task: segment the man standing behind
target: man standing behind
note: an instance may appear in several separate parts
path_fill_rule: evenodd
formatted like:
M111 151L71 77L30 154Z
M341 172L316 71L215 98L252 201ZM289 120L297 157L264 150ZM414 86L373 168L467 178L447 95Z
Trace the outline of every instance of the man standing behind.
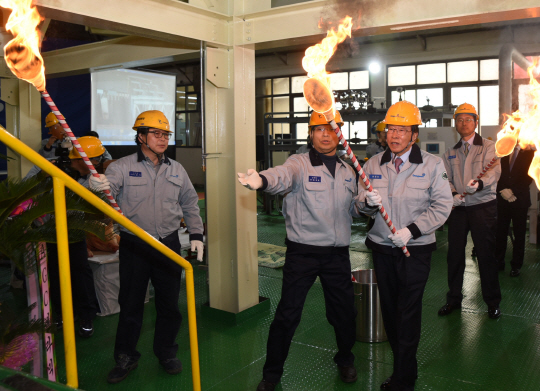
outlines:
M376 131L378 139L375 143L372 143L366 147L366 154L367 158L371 158L377 154L385 151L387 147L387 135L385 129L386 129L386 125L383 120L376 125Z
M448 221L448 252L447 256L449 289L446 303L438 312L439 316L444 316L461 307L463 297L462 290L465 266L465 249L469 230L476 250L483 298L488 306L488 316L493 319L500 317L501 313L499 306L501 299L501 294L498 277L498 268L495 256L495 234L497 222L497 210L496 187L501 171L498 160L474 186L474 180L495 156L495 142L481 137L475 132L478 122L478 115L474 106L465 103L457 107L454 116L457 131L462 139L453 147L447 150L443 159L446 167L453 196L453 210ZM468 194L462 200L460 196L465 190Z
M507 245L507 239L510 223L512 221L514 236L513 251L510 276L515 277L519 276L524 258L527 217L528 209L531 205L529 186L533 179L527 174L535 152L529 148L524 150L517 144L512 154L501 159L501 176L497 185L497 200L498 216L496 240L496 254L499 270L505 270L505 257Z
M63 139L66 133L62 126L59 122L54 113L51 112L46 116L45 125L49 130L48 134L51 135L49 139L42 140L41 147L38 153L42 156L48 159L55 158L55 154L56 150L59 146Z
M110 189L125 216L176 253L180 253L179 228L183 217L189 230L192 251L197 250L197 259L202 262L203 250L203 226L199 211L197 194L184 168L177 162L169 159L165 154L171 133L168 120L161 111L151 110L142 113L137 117L133 129L137 131L136 142L140 148L138 152L111 163L107 168L106 175L99 178L90 177L90 187L99 190ZM140 354L136 349L142 326L144 303L148 283L151 278L155 291L156 320L153 349L162 367L170 374L179 374L183 365L176 356L178 345L175 341L182 319L178 304L182 273L180 266L122 227L119 255L120 267L120 290L119 295L120 313L114 352L116 364L107 377L108 383L118 383L127 377L130 371L137 367Z
M354 355L351 350L355 342L356 310L354 304L354 291L351 279L351 268L349 252L354 197L357 193L356 176L353 169L337 157L336 152L339 139L323 115L313 112L310 121L310 135L313 147L308 153L292 155L284 164L258 173L251 168L246 174L238 173L238 181L250 190L260 189L271 194L287 194L284 200L283 213L285 217L287 236L286 240L287 248L284 268L281 298L269 331L266 361L263 370L263 378L256 391L273 391L281 378L293 336L300 321L305 300L309 290L318 276L323 288L328 322L334 327L338 349L333 361L337 364L342 382L351 383L357 381L357 373L354 364ZM341 122L340 114L336 111L336 123Z
M452 198L444 165L441 159L422 150L415 144L422 121L419 109L411 102L401 101L389 107L384 122L387 128L388 149L367 161L363 168L375 189L371 192L364 190L358 193L358 208L365 214L376 216L374 225L367 235L366 246L371 249L381 302L381 309L385 328L394 357L393 374L380 385L382 390L413 391L418 373L416 356L421 334L422 297L429 274L432 253L436 248L435 230L444 224L450 213ZM393 235L376 207L382 203L397 230ZM406 257L401 250L406 245L411 257Z

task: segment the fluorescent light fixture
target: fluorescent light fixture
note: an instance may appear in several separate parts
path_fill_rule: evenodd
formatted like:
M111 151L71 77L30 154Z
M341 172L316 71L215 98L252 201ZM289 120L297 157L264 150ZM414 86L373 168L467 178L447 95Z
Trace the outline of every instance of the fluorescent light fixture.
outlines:
M448 20L450 21L446 21L427 23L417 24L404 26L394 27L390 28L390 30L398 31L402 30L418 28L425 27L430 27L448 24L454 24L459 22L459 20Z
M372 73L379 73L381 68L379 63L377 62L373 62L369 64L369 71Z

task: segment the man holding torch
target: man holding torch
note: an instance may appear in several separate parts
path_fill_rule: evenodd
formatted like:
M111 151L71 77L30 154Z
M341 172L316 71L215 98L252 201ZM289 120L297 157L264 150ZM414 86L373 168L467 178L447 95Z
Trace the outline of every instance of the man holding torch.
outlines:
M338 367L342 382L351 383L357 381L357 373L354 364L354 356L351 350L355 342L356 310L354 304L354 291L351 279L351 267L349 255L352 215L358 216L354 210L354 198L357 193L356 174L350 166L337 157L338 137L323 115L313 111L309 125L313 148L307 153L293 155L282 165L267 169L259 173L252 169L238 175L239 183L251 190L262 190L272 194L286 194L283 210L287 234L286 242L287 248L285 264L283 270L283 281L281 298L269 331L266 361L263 370L263 379L257 387L257 391L272 391L281 378L293 336L300 321L302 311L307 294L317 277L320 277L325 299L327 319L334 328L338 347L334 360ZM342 124L340 113L336 112L335 121Z
M392 375L380 386L382 390L413 391L417 375L417 363L416 356L421 330L422 297L429 274L432 253L436 248L435 230L444 224L451 211L452 198L447 176L442 159L423 151L415 144L422 121L419 109L411 102L401 101L389 107L384 121L386 125L388 149L368 160L363 168L375 189L371 192L362 189L357 198L357 208L363 213L376 216L374 225L368 234L366 245L371 248L381 302L381 307L385 329L394 355L394 367ZM392 234L377 207L382 203L398 231ZM401 250L405 245L411 254L408 258Z
M501 313L499 306L501 299L501 294L498 277L498 266L495 254L495 236L497 221L497 209L496 188L501 172L499 161L495 161L492 168L486 171L482 179L474 180L482 171L484 167L496 157L495 142L481 137L475 132L478 122L478 113L473 105L465 103L457 107L454 116L457 131L462 138L457 144L446 151L443 159L446 167L453 196L453 210L448 221L448 252L447 256L449 289L445 305L437 312L442 317L460 308L463 297L462 290L465 265L465 250L468 234L470 230L476 251L483 298L488 306L488 316L493 319L500 317ZM466 197L461 196L466 191Z

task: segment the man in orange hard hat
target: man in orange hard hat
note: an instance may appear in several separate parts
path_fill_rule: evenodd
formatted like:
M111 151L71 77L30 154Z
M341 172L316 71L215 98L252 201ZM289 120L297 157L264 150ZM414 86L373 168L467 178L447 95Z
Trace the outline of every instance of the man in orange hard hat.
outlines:
M498 267L495 255L495 240L497 221L497 208L496 189L501 169L498 159L482 178L475 183L474 179L481 173L483 169L496 155L495 142L481 137L476 131L479 117L475 107L467 102L457 107L454 115L456 130L461 137L457 144L446 151L443 158L446 168L453 197L453 210L448 221L448 252L447 257L449 290L446 296L446 304L437 312L441 316L445 316L461 308L463 283L465 267L465 250L468 234L470 230L476 251L483 298L488 307L488 316L493 319L499 318L501 314L500 308L501 294L498 276ZM465 192L468 193L463 199L459 196Z
M51 159L55 158L55 154L56 150L64 138L66 133L62 126L59 122L57 118L54 113L50 112L46 117L45 122L45 126L49 129L48 133L51 137L42 141L41 149L39 150L39 154L46 158Z
M386 127L388 148L367 161L363 168L374 189L371 193L366 190L360 191L356 201L359 211L376 218L366 240L366 246L371 249L381 303L381 309L385 328L394 356L393 373L380 386L384 390L413 391L417 376L417 362L416 355L421 333L422 298L429 273L432 253L436 248L435 230L444 224L451 210L451 193L442 159L421 150L415 142L422 122L419 109L411 102L401 101L389 107L384 122ZM378 208L382 203L397 230L395 234L391 233ZM405 257L402 246L406 245L411 257Z

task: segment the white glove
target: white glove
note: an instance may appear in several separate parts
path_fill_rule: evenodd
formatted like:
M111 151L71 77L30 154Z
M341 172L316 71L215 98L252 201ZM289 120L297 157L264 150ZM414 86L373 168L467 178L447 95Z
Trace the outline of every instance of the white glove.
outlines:
M405 246L412 237L412 234L408 228L402 228L404 229L399 230L394 234L389 235L388 238L393 242L395 246L400 247L400 248Z
M99 174L99 178L92 175L89 180L89 188L94 191L101 191L110 190L110 183L106 176L103 174Z
M478 186L478 182L477 182L473 185L474 180L472 179L471 179L466 186L466 189L467 193L472 194L477 191Z
M369 190L366 194L366 198L367 202L368 205L373 207L382 205L382 198L379 194L378 190L374 189L370 193Z
M453 198L453 207L455 207L459 206L464 202L464 198L463 197L462 199L460 194L455 194Z
M202 241L196 240L191 240L191 251L197 251L197 260L200 262L204 261L203 260L204 246Z
M517 200L518 199L514 196L516 195L512 195L508 200L508 202L513 202Z
M514 195L512 191L512 190L507 188L500 191L500 193L503 199L507 200L507 201L511 202L513 201L509 201L511 197L515 196Z
M256 190L262 187L263 183L262 179L256 170L252 169L248 169L247 173L246 174L242 173L238 173L238 180L242 185L251 190Z

